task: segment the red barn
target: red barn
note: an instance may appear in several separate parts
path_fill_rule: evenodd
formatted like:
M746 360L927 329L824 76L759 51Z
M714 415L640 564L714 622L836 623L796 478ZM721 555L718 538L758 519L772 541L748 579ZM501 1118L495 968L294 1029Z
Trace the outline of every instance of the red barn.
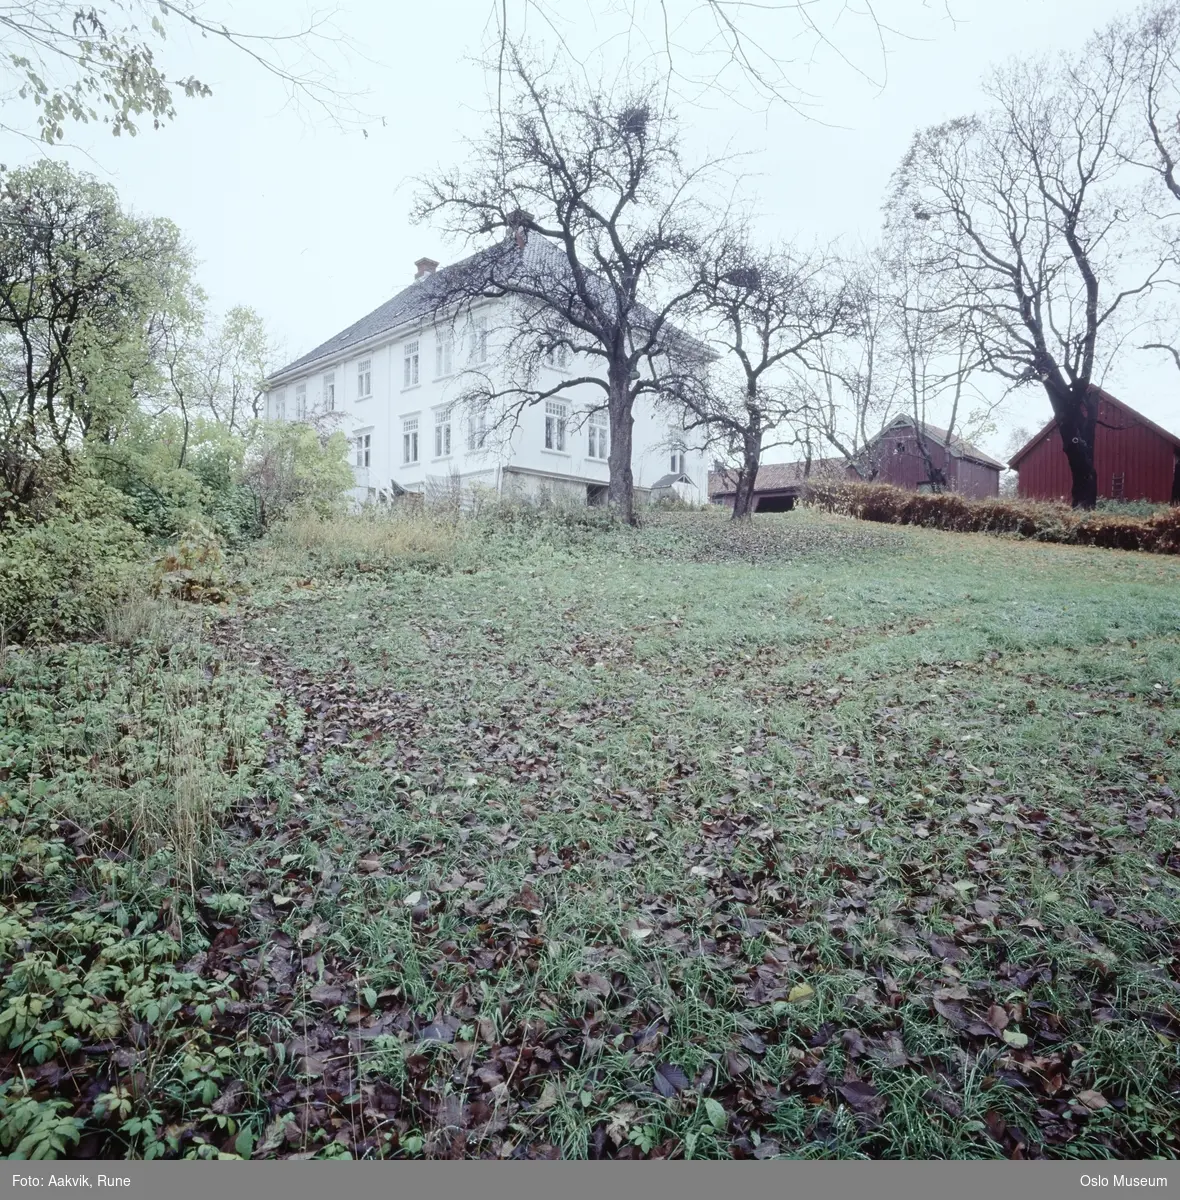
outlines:
M913 491L928 491L937 486L976 499L998 496L1001 464L958 436L949 436L947 431L928 424L921 431L928 455L922 455L917 424L912 417L902 414L895 418L869 442L865 455L875 480Z
M1099 397L1098 425L1095 436L1095 462L1099 498L1119 500L1144 500L1157 503L1180 503L1180 439L1104 391L1095 389ZM1072 478L1056 421L1052 420L1012 457L1010 467L1018 472L1018 493L1021 498L1070 501Z

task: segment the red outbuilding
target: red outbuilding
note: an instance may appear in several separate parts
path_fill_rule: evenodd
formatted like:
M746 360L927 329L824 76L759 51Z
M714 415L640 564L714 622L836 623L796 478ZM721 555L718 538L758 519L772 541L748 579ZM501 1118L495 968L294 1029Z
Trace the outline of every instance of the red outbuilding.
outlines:
M1095 463L1099 498L1118 500L1144 500L1157 503L1180 503L1180 439L1101 389L1094 389L1099 397L1098 423L1095 438ZM1069 501L1072 489L1072 477L1056 423L1053 419L1010 459L1010 467L1018 472L1018 493L1021 498Z

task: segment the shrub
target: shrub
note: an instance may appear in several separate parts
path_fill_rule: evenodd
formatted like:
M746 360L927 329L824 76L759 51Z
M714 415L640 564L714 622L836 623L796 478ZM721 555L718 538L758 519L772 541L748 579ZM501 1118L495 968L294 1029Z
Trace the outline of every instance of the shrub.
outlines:
M295 513L309 512L325 519L344 510L349 489L355 484L347 459L348 442L340 431L325 437L304 423L263 422L256 429L245 466L244 482L256 498L259 524L264 529Z
M155 562L155 594L190 602L220 604L227 603L232 597L232 585L224 568L221 549L216 537L196 526L187 531L180 540Z
M123 518L121 494L93 480L82 480L72 488L62 492L42 519L9 517L0 529L0 639L18 642L55 640L100 632L111 609L143 588L146 581L143 562L144 544L142 535Z
M959 532L982 532L1012 535L1049 542L1171 554L1180 553L1180 507L1162 508L1149 517L1120 512L1075 510L1060 504L1004 499L970 500L954 493L916 493L882 483L820 482L809 485L806 501L827 511L870 521L921 526Z

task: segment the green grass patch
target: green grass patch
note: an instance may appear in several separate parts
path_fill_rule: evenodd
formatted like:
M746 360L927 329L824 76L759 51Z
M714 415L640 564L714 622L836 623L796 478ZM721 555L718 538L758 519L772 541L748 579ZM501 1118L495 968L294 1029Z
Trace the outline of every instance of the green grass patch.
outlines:
M8 1006L24 1006L22 1042L9 1025L0 1135L42 1123L66 1153L548 1157L1174 1157L1180 1090L1180 847L1175 813L1180 729L1180 563L1167 558L871 525L810 512L763 517L738 530L713 513L660 513L636 531L584 516L498 511L471 521L321 524L276 535L239 568L250 596L182 650L141 639L11 656L0 704L20 715L0 766L9 862L3 882L14 930L0 946ZM212 802L186 884L166 821L135 818L134 787L154 778L156 813L183 810L172 768L148 769L143 735L171 713L199 744ZM24 965L52 941L52 964L101 1015L97 1029L72 1033L57 984ZM159 1011L115 983L106 956L126 943Z

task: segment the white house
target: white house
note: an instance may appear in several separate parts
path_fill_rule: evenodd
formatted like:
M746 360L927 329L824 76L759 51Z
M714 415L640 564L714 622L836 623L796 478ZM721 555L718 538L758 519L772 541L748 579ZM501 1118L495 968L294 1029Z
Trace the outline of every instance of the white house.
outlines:
M267 416L275 420L318 419L336 423L350 437L358 502L386 499L404 492L421 493L429 500L456 492L465 502L482 487L487 494L604 503L609 445L604 391L592 384L578 384L562 395L512 413L507 405L499 412L474 410L463 396L476 372L495 379L503 371L496 352L506 344L507 299L486 300L464 309L461 320L440 306L451 272L478 268L479 255L441 269L432 259L418 259L414 282L371 313L267 379ZM702 453L690 449L682 428L643 396L635 404L632 464L637 501L674 495L695 505L707 502L707 464ZM594 368L555 359L545 369L554 381L586 375Z

